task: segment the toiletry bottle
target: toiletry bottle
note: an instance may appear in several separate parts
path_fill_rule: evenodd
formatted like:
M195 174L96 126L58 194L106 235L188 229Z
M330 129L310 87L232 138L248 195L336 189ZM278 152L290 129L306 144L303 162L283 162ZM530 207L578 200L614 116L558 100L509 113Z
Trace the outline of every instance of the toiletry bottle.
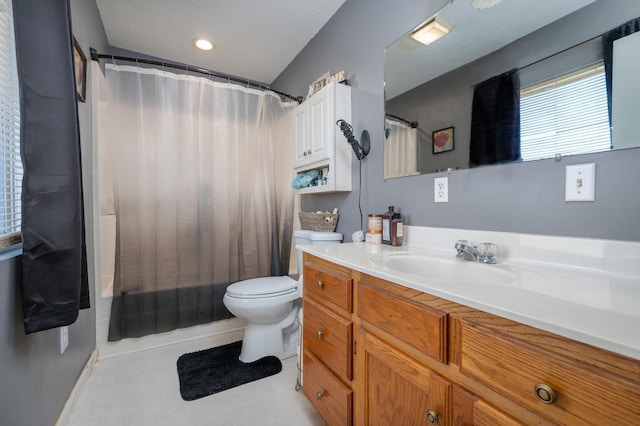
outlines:
M367 229L366 242L380 244L382 235L382 216L379 214L368 214L368 225Z
M396 213L394 218L391 224L391 246L402 246L403 242L403 221L401 218L399 213Z
M383 214L382 215L382 243L391 245L391 227L395 212L394 211L394 206L389 206L389 211Z

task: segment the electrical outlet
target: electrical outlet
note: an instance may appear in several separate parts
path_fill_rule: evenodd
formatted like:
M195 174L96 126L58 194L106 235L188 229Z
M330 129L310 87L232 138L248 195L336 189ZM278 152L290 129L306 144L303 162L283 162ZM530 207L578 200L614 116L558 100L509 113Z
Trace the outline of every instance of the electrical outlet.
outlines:
M434 178L434 202L439 203L448 202L448 177L443 177L439 178Z
M566 167L565 197L565 201L595 201L595 163L588 163L590 164L571 165Z
M69 345L69 341L68 326L62 326L64 327L60 327L60 354L63 354L68 346Z

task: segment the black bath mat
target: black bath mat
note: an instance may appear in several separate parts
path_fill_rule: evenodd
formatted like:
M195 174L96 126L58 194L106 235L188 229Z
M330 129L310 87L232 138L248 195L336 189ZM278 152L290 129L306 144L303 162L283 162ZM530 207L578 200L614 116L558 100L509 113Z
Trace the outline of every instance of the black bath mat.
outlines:
M180 392L183 399L187 401L191 401L229 389L247 383L279 373L282 369L281 361L276 356L267 356L251 363L243 363L238 358L240 354L242 342L240 341L218 347L186 354L179 357L177 364L180 386Z

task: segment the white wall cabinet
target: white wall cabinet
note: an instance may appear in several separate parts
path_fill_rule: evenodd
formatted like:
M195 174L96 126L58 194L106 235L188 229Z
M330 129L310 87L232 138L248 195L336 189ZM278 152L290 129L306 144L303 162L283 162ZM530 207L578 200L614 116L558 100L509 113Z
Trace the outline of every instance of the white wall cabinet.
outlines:
M351 172L352 150L336 123L340 119L351 123L351 87L336 83L330 83L297 107L294 113L294 169L295 173L301 173L314 169L324 171L327 181L320 181L318 185L297 190L300 194L310 193L344 191L351 191Z

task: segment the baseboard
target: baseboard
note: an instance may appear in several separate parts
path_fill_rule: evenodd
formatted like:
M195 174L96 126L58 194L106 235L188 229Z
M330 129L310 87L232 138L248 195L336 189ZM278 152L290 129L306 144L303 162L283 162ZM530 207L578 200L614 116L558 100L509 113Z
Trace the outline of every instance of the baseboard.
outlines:
M98 357L98 350L94 349L91 354L63 407L61 412L54 426L64 426L68 425L72 414L79 398L90 376Z
M135 339L126 339L116 342L107 342L102 344L99 348L99 360L106 359L118 356L150 350L159 348L203 339L207 340L210 347L218 346L240 340L243 338L245 322L236 318L220 321L209 324L174 330L169 332L145 336Z

